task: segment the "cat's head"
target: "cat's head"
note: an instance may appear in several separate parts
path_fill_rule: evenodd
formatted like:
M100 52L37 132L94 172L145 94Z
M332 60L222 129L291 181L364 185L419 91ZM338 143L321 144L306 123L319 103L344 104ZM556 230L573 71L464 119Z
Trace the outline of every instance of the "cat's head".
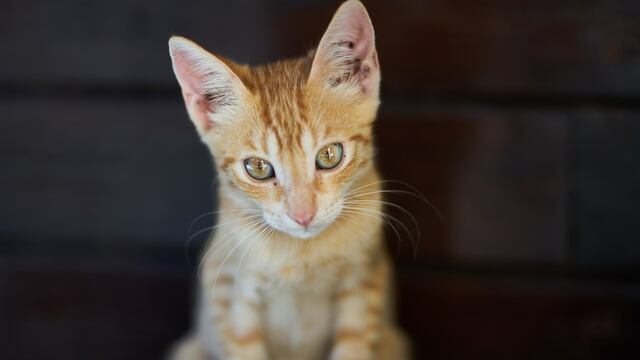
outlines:
M345 196L355 181L373 168L372 124L375 118L379 102L380 69L375 48L374 30L365 8L358 0L349 0L338 9L315 51L302 58L256 67L240 65L212 54L187 39L173 36L169 42L174 71L179 82L189 115L203 141L209 148L215 160L224 195L235 203L233 207L253 210L272 228L298 238L312 238L333 223L342 210Z

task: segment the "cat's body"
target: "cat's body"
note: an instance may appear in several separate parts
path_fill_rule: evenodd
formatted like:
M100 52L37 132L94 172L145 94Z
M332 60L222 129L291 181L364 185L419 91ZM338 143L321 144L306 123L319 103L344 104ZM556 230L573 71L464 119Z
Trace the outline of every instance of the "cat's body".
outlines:
M331 343L336 340L336 335L348 341L352 334L347 331L337 332L334 326L337 312L337 298L349 296L349 291L342 288L349 277L365 279L370 304L361 310L344 310L351 316L366 318L365 332L371 330L370 326L380 326L385 333L387 349L395 356L375 358L384 359L402 359L402 340L396 332L389 294L389 264L382 242L381 226L375 218L364 215L363 219L351 218L326 230L323 234L328 239L319 239L315 244L310 241L301 246L287 242L301 240L277 238L278 244L270 244L271 240L255 243L252 248L240 247L226 261L218 274L218 269L227 252L219 251L203 264L203 287L218 292L218 297L225 297L236 286L247 292L246 296L235 296L227 302L207 299L206 292L201 292L199 307L197 335L199 342L194 346L201 346L211 353L216 353L225 348L225 339L217 334L214 312L229 312L233 302L240 308L237 315L240 322L250 323L256 319L244 318L246 314L259 310L260 334L249 331L238 339L249 353L255 351L252 341L264 340L271 359L286 360L305 360L326 359ZM221 216L220 223L232 222L235 227L218 229L214 244L246 223L236 221L233 216ZM373 167L370 176L362 179L359 186L378 181ZM236 241L252 237L251 230L244 231L240 230ZM336 252L323 248L328 244L320 245L321 241L334 242L330 247L341 250ZM240 358L255 359L263 358L254 353ZM351 221L361 221L360 226L355 230ZM366 187L367 190L375 191L375 187ZM243 302L251 304L246 307Z
M276 360L355 359L406 359L405 342L394 322L391 298L391 268L383 242L379 177L373 160L372 125L378 106L379 69L371 24L363 6L358 1L348 1L338 10L317 51L303 58L252 68L217 58L185 39L173 37L170 44L174 66L190 116L215 159L220 179L218 228L202 260L200 290L195 329L172 352L173 359L272 359Z

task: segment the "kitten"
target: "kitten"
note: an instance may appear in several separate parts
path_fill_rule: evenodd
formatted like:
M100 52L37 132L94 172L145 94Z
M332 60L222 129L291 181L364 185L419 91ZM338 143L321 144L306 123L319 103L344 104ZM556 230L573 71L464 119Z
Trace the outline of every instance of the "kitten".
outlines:
M405 340L394 321L391 296L392 269L383 242L380 183L374 160L372 129L379 103L380 68L377 57L372 24L364 6L358 0L350 0L340 6L315 51L302 58L256 67L241 65L213 55L187 39L173 36L169 42L173 68L181 88L188 113L202 139L213 155L219 177L219 223L212 242L204 253L195 330L172 350L172 359L273 359L277 360L352 359L404 359L408 357Z

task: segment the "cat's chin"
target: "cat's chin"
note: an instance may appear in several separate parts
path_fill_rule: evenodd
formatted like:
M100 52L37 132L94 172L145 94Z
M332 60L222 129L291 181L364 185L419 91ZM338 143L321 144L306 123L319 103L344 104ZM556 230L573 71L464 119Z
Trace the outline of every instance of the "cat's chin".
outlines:
M295 238L297 238L303 240L307 240L312 238L322 233L326 227L320 227L316 228L314 227L310 227L312 228L302 229L296 229L291 231L287 231L287 234Z
M308 228L291 229L279 230L294 238L305 240L311 239L321 234L326 228L326 226L312 226Z

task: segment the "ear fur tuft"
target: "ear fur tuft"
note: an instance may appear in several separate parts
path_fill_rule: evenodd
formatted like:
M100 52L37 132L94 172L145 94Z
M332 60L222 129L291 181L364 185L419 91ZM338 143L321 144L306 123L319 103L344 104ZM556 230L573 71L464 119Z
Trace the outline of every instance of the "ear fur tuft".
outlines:
M326 87L333 88L343 85L356 86L364 93L369 95L373 94L377 95L380 77L380 70L375 45L375 36L373 26L364 5L359 0L349 0L339 7L321 40L315 55L310 74L310 80L322 82Z
M186 38L175 36L169 39L169 48L174 72L181 87L184 100L190 116L199 132L202 136L213 127L214 123L224 121L228 118L228 113L234 110L240 103L246 93L246 89L241 81L229 66L223 61Z

